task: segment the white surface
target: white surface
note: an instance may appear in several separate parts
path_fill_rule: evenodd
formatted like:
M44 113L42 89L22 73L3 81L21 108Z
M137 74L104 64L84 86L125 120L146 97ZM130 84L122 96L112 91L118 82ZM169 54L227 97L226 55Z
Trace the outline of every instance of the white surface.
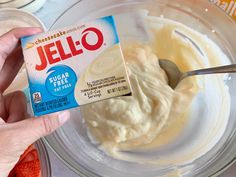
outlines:
M46 26L48 28L52 25L55 20L60 14L64 12L64 10L68 8L75 3L79 1L80 0L47 0L47 2L42 9L39 10L36 14L43 22ZM78 177L78 175L77 175L65 166L55 155L50 149L49 151L50 157L52 169L53 169L53 177ZM236 175L236 165L235 165L221 175L219 176L222 177L235 177Z

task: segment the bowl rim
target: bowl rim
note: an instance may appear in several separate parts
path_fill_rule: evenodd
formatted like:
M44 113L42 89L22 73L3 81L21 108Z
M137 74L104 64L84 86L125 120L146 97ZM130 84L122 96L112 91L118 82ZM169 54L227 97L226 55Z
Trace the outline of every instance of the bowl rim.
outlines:
M33 144L35 145L38 152L40 162L41 170L41 176L44 177L52 177L52 170L50 160L49 154L45 144L42 139L40 139Z
M46 27L42 21L35 15L27 11L22 9L10 8L1 8L0 11L0 13L5 13L3 14L7 16L9 13L9 15L12 14L19 14L24 16L27 17L31 18L36 21L45 32L47 28Z

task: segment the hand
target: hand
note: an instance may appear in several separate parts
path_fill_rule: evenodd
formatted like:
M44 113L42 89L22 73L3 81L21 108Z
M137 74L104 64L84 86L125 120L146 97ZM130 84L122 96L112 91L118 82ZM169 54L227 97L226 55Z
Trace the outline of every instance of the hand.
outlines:
M20 156L27 148L27 147L33 143L41 137L49 134L62 125L69 119L70 115L68 111L61 112L36 118L25 119L27 116L26 103L26 99L24 94L20 91L15 92L5 95L3 95L4 92L9 86L15 77L21 67L23 63L23 56L19 41L20 37L36 34L43 31L39 28L17 28L7 33L0 37L0 177L6 177L17 162Z

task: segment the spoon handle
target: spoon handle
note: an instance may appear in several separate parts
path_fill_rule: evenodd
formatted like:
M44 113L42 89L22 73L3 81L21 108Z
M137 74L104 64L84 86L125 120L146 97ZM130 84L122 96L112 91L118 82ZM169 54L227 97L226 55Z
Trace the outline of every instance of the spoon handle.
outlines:
M236 73L236 64L231 64L233 65L229 65L217 67L202 69L190 71L185 73L182 75L182 79L189 76L200 75L210 74L223 73Z

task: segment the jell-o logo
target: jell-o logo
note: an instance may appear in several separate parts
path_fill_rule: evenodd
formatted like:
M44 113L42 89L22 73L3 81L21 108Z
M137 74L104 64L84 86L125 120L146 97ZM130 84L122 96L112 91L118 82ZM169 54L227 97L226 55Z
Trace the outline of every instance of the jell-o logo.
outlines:
M93 51L99 49L102 45L104 41L104 38L102 33L99 29L92 27L83 30L81 39L75 38L71 36L66 37L66 42L62 42L62 40L58 40L42 46L37 47L37 51L40 58L41 63L40 64L36 64L35 69L41 71L39 70L44 70L47 66L49 64L54 64L61 61L61 60L65 60L78 55L83 54L83 51L86 50ZM87 37L89 33L94 33L96 36L97 40L95 44L90 44L92 43L88 41L88 37ZM68 45L70 50L69 52L65 52L65 45Z

